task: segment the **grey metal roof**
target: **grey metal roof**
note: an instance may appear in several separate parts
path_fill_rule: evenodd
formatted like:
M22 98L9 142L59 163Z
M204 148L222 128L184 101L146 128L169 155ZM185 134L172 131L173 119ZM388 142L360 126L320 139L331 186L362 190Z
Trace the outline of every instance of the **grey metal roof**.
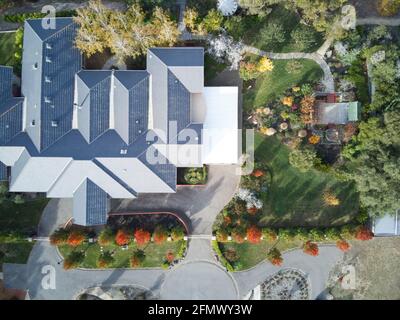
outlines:
M118 70L114 72L114 75L121 83L128 90L133 88L141 82L149 77L150 75L147 71L143 70L122 70L120 71Z
M11 98L13 99L6 100L5 103L1 104L0 113L0 145L4 145L17 135L22 131L23 115L23 98Z
M138 137L147 131L148 127L148 116L149 94L149 78L148 76L139 83L129 90L129 116L128 114L129 122L128 126L129 130L129 144L133 143Z
M0 181L6 181L8 180L7 171L7 167L4 163L0 161Z
M204 49L200 47L174 47L172 48L150 48L149 51L154 54L162 61L168 66L204 66Z
M174 74L170 71L168 71L168 121L169 125L168 132L168 137L169 143L176 143L176 139L178 134L185 128L190 124L190 93Z
M69 17L60 17L52 20L50 19L29 19L25 22L30 25L37 35L42 41L46 41L51 37L63 30L69 27L73 22L73 18ZM55 22L55 28L51 28L50 24L48 23Z
M0 106L3 101L8 99L12 97L12 67L0 66Z
M87 209L86 217L86 221L87 225L101 225L106 224L107 219L107 215L109 211L109 199L107 193L99 187L89 179L87 179L87 183L86 187L87 191L86 211Z

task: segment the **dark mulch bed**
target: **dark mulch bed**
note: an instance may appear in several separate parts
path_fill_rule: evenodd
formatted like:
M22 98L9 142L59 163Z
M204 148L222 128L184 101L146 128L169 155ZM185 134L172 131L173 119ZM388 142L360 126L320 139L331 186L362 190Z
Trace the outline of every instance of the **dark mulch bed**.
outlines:
M109 217L107 225L114 229L118 229L122 227L126 227L130 229L141 228L145 229L151 232L158 226L162 226L169 230L177 226L182 225L180 221L174 216L169 214L140 214L136 215L114 216Z

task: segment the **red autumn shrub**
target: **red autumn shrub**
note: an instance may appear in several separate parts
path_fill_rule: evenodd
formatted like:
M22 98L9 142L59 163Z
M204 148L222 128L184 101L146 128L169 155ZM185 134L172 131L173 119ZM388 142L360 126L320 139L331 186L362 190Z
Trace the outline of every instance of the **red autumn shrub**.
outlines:
M157 227L154 232L153 235L153 239L156 244L160 244L164 243L167 239L168 238L168 234L166 230L165 229L161 227Z
M340 240L336 242L337 249L338 247L341 251L345 252L349 250L350 248L350 244L345 240Z
M238 230L233 230L231 234L232 238L233 241L240 244L244 242L245 240L245 236L244 232L242 232Z
M126 231L122 230L118 230L118 231L115 237L115 243L120 246L128 245L130 240L129 234Z
M250 226L247 230L247 240L252 243L259 243L261 240L262 233L261 229L256 226L252 225L254 226Z
M136 229L134 233L134 237L136 241L137 244L141 246L146 244L150 241L151 237L151 233L143 229Z
M65 229L62 228L57 230L50 236L50 241L51 245L61 245L67 243L67 242L69 235L69 231Z
M363 241L370 240L374 237L374 235L373 233L368 227L364 226L360 226L356 231L355 239Z
M258 169L254 171L252 175L255 177L260 177L264 175L264 172L262 170Z
M283 259L281 253L278 249L274 248L268 253L267 257L268 259L271 263L272 264L276 266L281 266L283 262Z
M303 252L312 256L318 256L319 252L319 249L317 244L313 242L309 241L308 241L304 244L303 248Z
M175 257L174 258L174 254L170 249L168 252L167 250L166 256L166 260L168 263L172 263L173 262Z
M75 247L81 245L85 239L85 237L83 233L78 231L72 231L69 235L67 241L68 245Z

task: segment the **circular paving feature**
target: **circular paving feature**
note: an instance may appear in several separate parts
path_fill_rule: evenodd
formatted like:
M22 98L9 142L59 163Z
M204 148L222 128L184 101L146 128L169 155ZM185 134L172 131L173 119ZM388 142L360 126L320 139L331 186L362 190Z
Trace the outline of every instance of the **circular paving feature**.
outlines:
M180 265L168 273L162 286L160 294L161 299L174 300L182 300L187 299L191 300L202 299L213 299L217 300L226 299L238 299L238 294L236 285L233 279L228 273L218 266L212 263L200 261L201 262L192 262Z
M261 300L306 300L310 298L311 289L309 279L307 275L303 272L299 270L295 269L287 269L280 271L261 284Z

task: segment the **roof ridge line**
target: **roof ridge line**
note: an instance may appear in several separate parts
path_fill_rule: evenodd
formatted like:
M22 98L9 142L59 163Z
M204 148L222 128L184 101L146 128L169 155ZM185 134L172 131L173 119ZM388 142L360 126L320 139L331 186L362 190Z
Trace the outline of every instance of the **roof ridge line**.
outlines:
M48 41L48 40L62 31L63 31L68 27L75 23L75 21L71 18L73 17L63 17L66 18L70 18L72 19L72 23L69 24L65 26L61 29L57 31L53 34L42 40L42 42ZM53 18L49 18L52 19L57 19L57 17ZM41 18L38 20L42 20L45 18Z

